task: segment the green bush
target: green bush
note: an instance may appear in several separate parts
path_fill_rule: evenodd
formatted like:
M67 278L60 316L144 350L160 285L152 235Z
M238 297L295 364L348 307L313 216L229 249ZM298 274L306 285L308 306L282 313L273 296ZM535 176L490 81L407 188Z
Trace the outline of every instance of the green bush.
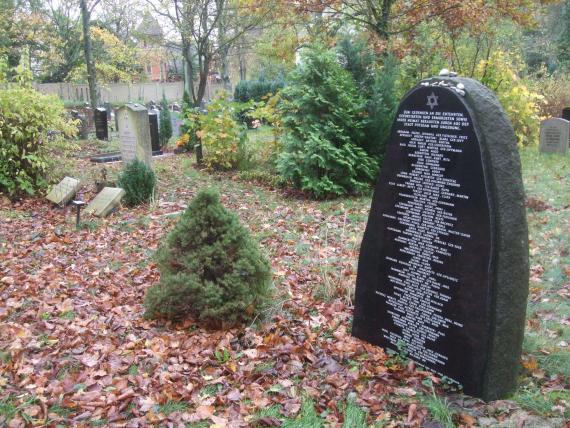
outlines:
M118 179L118 186L125 190L124 202L129 206L135 206L149 201L153 195L156 183L156 178L152 169L142 161L136 159L129 163L128 163Z
M288 85L283 91L283 152L280 156L277 165L278 172L296 187L309 192L318 198L365 191L375 179L378 171L378 161L365 151L363 146L367 121L366 100L361 96L351 75L338 64L335 53L318 48L312 48L303 55L301 64L292 74Z
M65 114L63 103L55 97L43 95L29 87L10 86L0 90L0 191L11 196L20 195L26 193L30 195L34 194L36 190L46 187L59 157L70 147L65 138L74 134L74 125L65 119Z
M235 168L242 159L244 155L244 143L246 136L244 127L235 120L235 112L234 103L225 101L223 94L208 105L208 111L206 115L202 115L196 119L199 129L195 133L202 146L205 165L209 168L216 169L230 169ZM189 140L193 140L192 135Z
M351 74L360 92L366 99L366 109L368 116L364 131L364 137L361 145L367 153L382 161L390 135L391 126L398 106L398 97L396 87L396 83L398 76L398 64L395 57L388 55L382 57L381 66L376 65L381 62L369 48L364 40L345 36L338 44L337 49L341 65Z
M165 147L168 143L173 133L172 127L171 116L167 101L164 94L161 102L160 120L159 127L159 132L160 146Z
M190 315L218 327L248 320L266 306L269 300L271 275L269 262L261 253L258 245L253 240L246 229L241 225L237 216L227 210L220 204L218 192L210 188L199 193L192 201L166 240L157 253L156 258L161 275L160 282L148 289L145 300L145 318L164 317L173 321Z
M234 92L234 100L237 102L245 103L249 101L260 101L269 94L275 94L284 87L284 82L280 81L264 80L241 80L236 86Z

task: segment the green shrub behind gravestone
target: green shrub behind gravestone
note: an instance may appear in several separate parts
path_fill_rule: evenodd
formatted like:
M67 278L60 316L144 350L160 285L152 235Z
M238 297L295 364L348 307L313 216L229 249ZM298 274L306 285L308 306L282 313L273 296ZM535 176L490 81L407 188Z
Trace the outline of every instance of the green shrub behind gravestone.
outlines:
M167 101L164 93L161 103L161 110L159 118L159 131L160 145L163 149L167 145L173 133L172 127L171 116Z
M145 302L145 318L163 317L174 321L190 315L215 326L229 325L250 319L267 305L270 295L270 284L271 276L269 263L247 231L240 223L238 217L223 207L215 190L209 189L199 193L190 204L175 227L157 253L156 257L161 276L160 282L147 291Z
M121 174L118 181L118 186L125 190L124 202L129 206L135 206L149 201L153 195L156 184L156 177L152 169L142 161L136 159L127 164L124 170Z
M319 46L315 46L303 52L303 61L290 76L289 84L283 91L283 152L277 161L277 169L281 176L295 187L308 192L318 198L363 192L370 188L370 184L375 180L379 166L377 158L366 152L364 143L365 129L367 123L366 100L360 95L357 87L349 72L343 69L337 61L335 53Z

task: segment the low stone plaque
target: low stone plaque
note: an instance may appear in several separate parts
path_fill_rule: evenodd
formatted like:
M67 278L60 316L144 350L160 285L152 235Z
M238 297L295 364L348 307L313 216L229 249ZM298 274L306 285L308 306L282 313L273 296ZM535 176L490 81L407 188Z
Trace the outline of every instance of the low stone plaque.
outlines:
M69 177L65 177L61 182L54 186L52 188L48 194L47 193L46 199L58 205L64 206L72 199L80 187L80 181L76 179Z
M149 121L147 109L144 106L128 104L120 108L117 112L119 124L119 135L120 139L121 155L123 162L130 162L136 158L144 162L150 166L152 157L151 140L149 128Z
M119 204L122 198L125 194L124 190L120 188L104 187L94 199L90 202L85 211L87 213L100 217L104 217L110 214Z
M523 337L528 289L528 237L520 161L513 129L499 102L490 90L472 79L442 77L424 81L405 96L397 111L379 180L376 188L359 258L353 328L353 335L397 352L403 351L419 364L463 386L466 393L488 400L503 398L515 389Z
M540 144L539 148L542 153L567 153L570 136L570 121L560 118L551 118L541 122L540 131Z
M95 111L95 124L96 138L100 140L108 140L108 119L107 112L105 108L97 108Z

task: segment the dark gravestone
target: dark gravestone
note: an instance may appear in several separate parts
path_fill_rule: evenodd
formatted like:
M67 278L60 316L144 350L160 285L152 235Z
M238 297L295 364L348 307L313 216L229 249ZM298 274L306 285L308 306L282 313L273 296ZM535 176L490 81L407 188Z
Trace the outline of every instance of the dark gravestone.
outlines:
M562 118L567 120L570 121L570 107L565 107L567 108L563 108L562 113Z
M104 107L106 111L107 117L107 121L110 122L112 117L112 107L110 102L105 102L104 105Z
M353 335L375 344L397 351L403 348L413 360L437 373L463 385L466 393L488 400L503 398L515 389L523 337L528 286L528 239L520 161L512 126L493 93L474 80L461 78L435 78L423 82L407 94L398 109L379 180L375 190L370 214L361 248L357 280Z
M84 140L88 138L89 131L88 129L87 120L84 114L79 113L77 110L72 110L71 113L72 117L76 122L77 126L78 136L79 138Z
M97 108L95 111L95 126L96 138L100 140L108 140L108 118L107 113L105 108Z
M156 112L152 112L148 113L150 130L151 144L152 152L153 155L162 154L160 145L159 136L159 129L158 116Z

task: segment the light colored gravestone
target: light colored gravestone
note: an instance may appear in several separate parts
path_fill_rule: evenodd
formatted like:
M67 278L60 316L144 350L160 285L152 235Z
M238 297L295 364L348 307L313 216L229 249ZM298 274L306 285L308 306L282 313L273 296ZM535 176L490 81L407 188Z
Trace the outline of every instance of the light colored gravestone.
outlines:
M122 198L125 194L125 192L122 188L105 187L89 204L86 209L86 213L95 215L99 217L104 217L111 213L119 204Z
M149 125L148 113L146 107L135 104L133 105L129 104L121 107L117 112L122 161L126 163L131 161L136 158L144 162L150 166L152 156L151 139Z
M180 135L180 129L183 121L181 116L178 112L174 111L172 112L171 113L171 123L172 127L173 137L178 138Z
M540 129L540 144L539 148L542 153L560 153L564 154L568 149L570 137L570 121L560 118L552 118L542 122Z
M67 204L73 197L80 188L80 181L76 179L69 177L65 177L63 180L52 188L46 197L50 201L54 203L62 206Z

